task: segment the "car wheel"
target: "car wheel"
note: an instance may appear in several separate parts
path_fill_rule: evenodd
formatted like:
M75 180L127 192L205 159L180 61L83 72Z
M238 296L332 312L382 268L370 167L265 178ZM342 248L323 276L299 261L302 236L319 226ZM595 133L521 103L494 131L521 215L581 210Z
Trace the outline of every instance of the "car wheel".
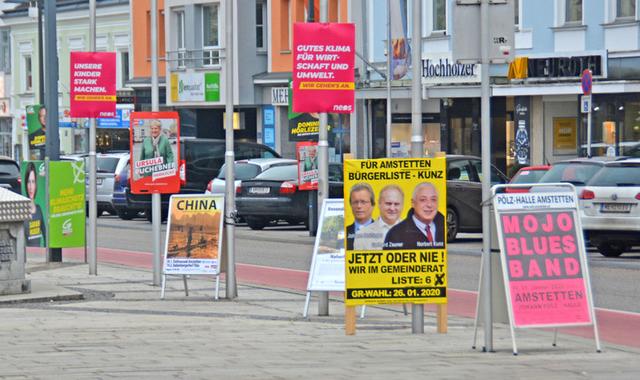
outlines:
M262 230L267 224L266 220L259 218L246 218L247 223L249 227L253 230Z
M118 217L122 219L123 220L132 220L137 214L137 212L133 212L125 210L118 210L117 213Z
M598 251L605 257L617 257L629 249L626 245L615 242L605 242L607 243L602 243L597 246Z
M456 238L458 231L458 216L454 209L450 208L447 208L447 214L446 218L447 226L447 242L453 242Z

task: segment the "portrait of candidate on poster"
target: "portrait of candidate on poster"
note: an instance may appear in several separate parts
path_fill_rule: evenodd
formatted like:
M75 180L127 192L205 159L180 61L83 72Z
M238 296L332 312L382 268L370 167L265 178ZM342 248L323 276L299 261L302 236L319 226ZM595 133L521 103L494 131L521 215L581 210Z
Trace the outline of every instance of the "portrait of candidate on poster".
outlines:
M220 273L220 259L224 200L223 196L205 195L175 195L170 198L170 203L166 242L165 249L164 274L211 274L216 275Z
M298 178L299 188L302 190L314 190L318 188L318 180L319 174L317 158L317 148L318 146L317 142L300 142L296 144L296 148L298 165Z
M131 116L130 129L131 127L130 139L132 191L136 193L154 192L161 193L174 193L179 191L180 183L178 168L179 158L179 121L178 114L174 112L133 112Z
M446 303L446 273L446 162L444 158L413 159L345 160L344 200L346 301L349 306L386 303Z

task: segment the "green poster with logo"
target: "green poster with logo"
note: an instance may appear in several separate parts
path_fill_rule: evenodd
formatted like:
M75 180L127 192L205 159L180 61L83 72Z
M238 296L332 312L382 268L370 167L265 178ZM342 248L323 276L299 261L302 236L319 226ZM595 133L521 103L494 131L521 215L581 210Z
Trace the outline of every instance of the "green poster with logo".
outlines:
M205 73L205 101L220 101L220 73Z
M42 105L31 105L26 107L26 122L28 131L30 148L42 148L45 146L46 132L45 128L46 124L46 108Z
M45 182L45 166L43 161L24 161L21 165L21 180L22 178L21 190L23 195L31 200L31 219L24 222L24 233L27 246L34 247L46 247L47 225L46 195Z
M50 211L49 222L49 247L56 248L79 247L85 245L85 174L83 161L56 161L49 164L50 173L49 200Z

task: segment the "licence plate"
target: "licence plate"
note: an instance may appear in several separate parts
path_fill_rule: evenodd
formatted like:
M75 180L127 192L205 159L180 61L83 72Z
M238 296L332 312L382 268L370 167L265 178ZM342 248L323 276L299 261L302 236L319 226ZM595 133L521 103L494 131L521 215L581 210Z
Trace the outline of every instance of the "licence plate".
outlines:
M628 213L631 211L632 205L631 203L605 203L601 204L601 212L604 213Z
M268 187L250 187L249 189L249 193L254 194L268 194L270 190Z

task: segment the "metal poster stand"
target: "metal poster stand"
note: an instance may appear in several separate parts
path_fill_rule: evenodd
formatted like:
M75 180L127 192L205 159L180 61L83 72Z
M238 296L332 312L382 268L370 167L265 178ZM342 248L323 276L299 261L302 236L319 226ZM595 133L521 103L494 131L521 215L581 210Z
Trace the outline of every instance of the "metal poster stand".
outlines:
M168 276L178 277L182 277L184 285L185 296L189 296L189 292L187 279L192 275L213 275L215 279L214 299L219 300L219 290L223 248L222 245L224 229L224 197L211 195L197 194L195 195L172 195L170 199L169 215L167 221L167 230L165 242L164 257L164 262L162 270L161 287L161 299L165 298L166 281ZM218 254L218 259L216 268L214 273L198 271L185 273L166 273L167 257L169 250L169 243L171 235L171 225L174 201L177 202L181 199L188 199L191 198L202 198L215 199L216 203L216 210L221 213L218 229L218 240L217 244ZM187 240L185 248L196 247L207 243L203 242L191 242L191 235Z
M552 346L557 346L558 327L593 326L596 351L601 353L601 347L600 343L596 316L593 304L593 298L583 235L581 222L577 210L577 198L574 185L565 183L555 184L499 185L492 187L492 198L495 210L496 195L508 188L531 188L530 193L519 193L523 195L531 195L542 194L546 191L555 195L565 193L573 196L573 205L556 209L570 211L573 215L575 232L577 239L576 244L586 292L586 299L590 322L533 324L524 326L515 326L514 314L509 285L509 276L503 238L503 232L501 228L496 228L498 241L500 246L500 259L499 264L503 271L495 271L503 276L503 281L492 281L491 290L494 301L491 306L492 310L496 308L496 301L502 300L506 301L508 320L512 342L513 354L518 356L515 329L540 328L554 328L554 334ZM474 326L473 348L475 349L477 340L478 325L480 321L482 300L486 295L482 294L482 286L479 286L478 298ZM496 297L495 292L504 291L504 297ZM481 265L480 274L480 285L483 280L482 275L484 269ZM495 217L496 225L499 225L498 212L495 211ZM494 323L493 319L482 323ZM495 315L505 314L498 311ZM536 210L535 207L529 210Z

